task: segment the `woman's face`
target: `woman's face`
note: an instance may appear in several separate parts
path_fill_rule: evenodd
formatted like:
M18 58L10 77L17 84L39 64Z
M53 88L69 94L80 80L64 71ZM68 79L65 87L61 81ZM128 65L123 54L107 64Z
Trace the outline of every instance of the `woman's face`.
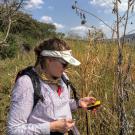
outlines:
M46 62L47 62L46 65L46 72L51 76L57 77L61 77L61 76L66 68L67 68L68 63L61 59L57 58L48 58Z

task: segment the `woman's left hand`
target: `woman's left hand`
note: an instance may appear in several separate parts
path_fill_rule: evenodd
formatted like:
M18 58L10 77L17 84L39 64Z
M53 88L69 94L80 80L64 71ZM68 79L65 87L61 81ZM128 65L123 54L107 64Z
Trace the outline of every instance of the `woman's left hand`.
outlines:
M85 110L87 110L88 105L93 104L96 102L96 98L92 97L83 97L85 98L81 98L79 101L79 106Z

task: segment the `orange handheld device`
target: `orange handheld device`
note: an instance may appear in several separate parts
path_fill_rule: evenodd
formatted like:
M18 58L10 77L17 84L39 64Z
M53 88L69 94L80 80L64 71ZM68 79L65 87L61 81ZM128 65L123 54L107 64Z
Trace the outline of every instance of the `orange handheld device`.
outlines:
M87 107L87 110L92 110L97 107L101 105L101 102L100 101L96 101L95 103Z

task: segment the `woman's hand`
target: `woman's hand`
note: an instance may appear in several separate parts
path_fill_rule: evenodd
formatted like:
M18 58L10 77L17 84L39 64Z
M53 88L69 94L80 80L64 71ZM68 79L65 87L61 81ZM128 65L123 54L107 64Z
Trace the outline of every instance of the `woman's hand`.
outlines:
M75 124L75 122L73 120L69 119L59 119L61 120L57 120L50 123L50 128L51 132L59 132L64 133L70 130Z
M83 97L85 98L81 98L79 101L79 106L85 110L87 110L88 105L93 104L96 102L96 98L92 97Z

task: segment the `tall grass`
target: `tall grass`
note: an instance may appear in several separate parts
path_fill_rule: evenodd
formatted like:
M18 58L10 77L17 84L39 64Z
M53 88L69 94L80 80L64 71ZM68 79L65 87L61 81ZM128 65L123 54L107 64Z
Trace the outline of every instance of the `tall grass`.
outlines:
M103 44L99 43L95 44L96 43L87 43L87 45L82 44L78 46L77 50L76 55L81 62L82 63L80 67L73 70L71 76L74 83L77 87L81 96L82 97L91 95L96 97L96 98L102 102L102 106L97 110L97 114L98 115L94 116L89 112L87 114L83 111L79 111L78 114L79 121L78 123L82 135L86 135L87 125L89 129L89 133L95 135L102 135L100 134L107 135L116 135L119 133L118 124L116 97L117 92L116 94L115 88L116 80L115 75L117 71L116 72L117 56L117 45L108 44L104 43ZM126 45L124 47L123 53L124 51L124 55L123 62L124 60L123 68L124 72L127 68L128 64L128 57L130 53L132 60L131 65L131 69L128 75L127 90L128 95L129 99L126 103L126 115L127 115L130 127L128 129L128 133L132 135L135 134L134 131L134 123L135 125L133 118L135 117L133 114L134 107L135 103L134 97L135 93L134 84L134 50L135 49L130 46ZM72 49L77 48L77 44L74 44ZM75 77L73 76L78 76L78 78L73 78ZM74 71L74 75L73 74Z
M73 51L73 54L81 61L81 65L78 67L70 67L67 71L68 75L75 86L77 90L81 97L88 96L93 96L100 100L102 104L97 110L97 113L94 115L93 113L84 111L80 109L74 114L75 119L76 117L76 122L82 135L86 135L87 127L89 131L90 135L118 135L118 120L116 106L117 106L116 101L116 93L114 87L115 81L116 81L115 77L117 58L117 47L115 44L103 43L96 43L79 41L69 40L67 42L69 43ZM5 123L9 104L10 100L10 95L12 87L13 86L15 77L18 71L28 65L32 65L34 62L34 56L32 52L28 55L24 55L20 57L20 54L14 59L10 60L8 59L4 61L0 61L0 119L0 133L3 135L5 134ZM134 83L135 77L135 68L134 64L135 58L134 49L128 45L124 47L124 67L125 71L128 64L128 56L130 53L132 58L130 74L128 76L128 80L127 90L129 95L129 99L126 103L126 112L130 125L129 134L134 135L135 125L134 118L135 120L135 87Z

